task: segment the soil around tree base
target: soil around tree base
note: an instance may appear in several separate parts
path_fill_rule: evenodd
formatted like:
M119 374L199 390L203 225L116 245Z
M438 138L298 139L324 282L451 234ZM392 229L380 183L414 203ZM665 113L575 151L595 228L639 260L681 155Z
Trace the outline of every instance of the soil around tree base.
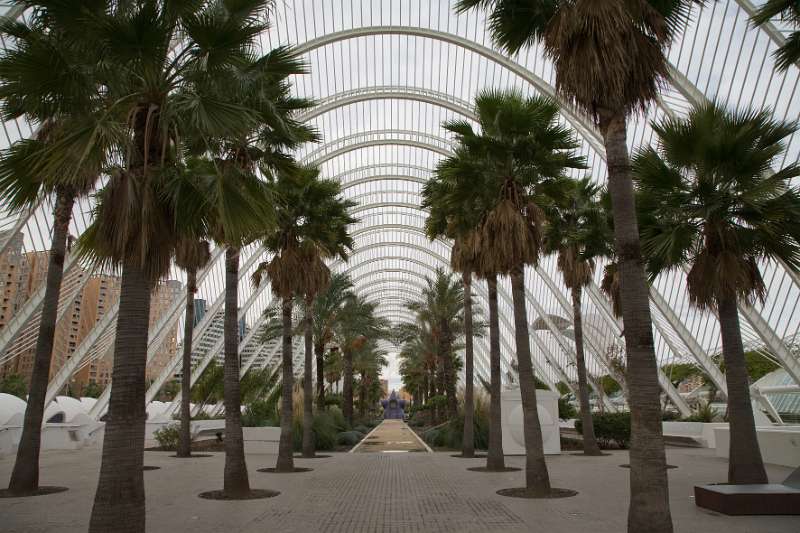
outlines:
M574 456L594 457L609 456L614 455L609 453L604 453L602 452L598 454L588 454L584 452L576 452L578 453L574 453L568 454Z
M264 468L256 470L259 472L282 474L302 473L307 472L314 470L310 468L296 467L292 470L288 471L279 471L272 467Z
M536 494L526 487L503 489L497 491L498 495L509 497L531 499L553 499L566 498L576 496L578 492L570 489L556 488L551 488L550 494L544 495Z
M143 466L142 470L145 471L151 471L160 469L160 467L156 466Z
M264 489L251 489L248 493L241 495L237 495L233 496L225 494L224 490L219 490L209 491L198 494L199 497L204 499L219 500L249 500L264 499L278 496L281 492Z
M676 469L679 468L675 465L672 465L668 464L666 466L667 469ZM618 465L622 468L630 468L630 464L621 464L623 465Z
M189 456L184 456L172 455L168 456L172 458L184 459L205 458L212 457L215 455L211 454L196 454L194 453Z
M56 486L40 486L35 491L19 493L17 492L12 492L7 489L0 489L0 498L21 498L54 494L70 490L66 487Z
M521 471L521 468L513 467L505 467L501 469L492 468L488 468L484 466L479 467L475 467L467 468L467 470L475 472L490 473L495 473L512 472Z
M467 459L484 459L488 456L485 454L480 453L476 453L471 457L467 457L461 454L453 454L450 456L454 458Z

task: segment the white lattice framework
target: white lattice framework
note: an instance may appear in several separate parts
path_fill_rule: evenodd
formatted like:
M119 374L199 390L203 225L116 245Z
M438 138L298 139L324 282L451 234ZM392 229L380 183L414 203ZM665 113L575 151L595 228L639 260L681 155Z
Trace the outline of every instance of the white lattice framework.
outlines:
M511 58L493 48L480 11L456 16L449 0L288 0L275 3L272 28L260 38L264 50L283 44L295 44L310 66L310 73L293 80L297 96L316 98L319 104L301 117L321 131L325 142L298 149L298 158L320 165L324 175L342 182L345 196L356 201L355 250L349 262L333 262L332 269L350 273L360 294L379 303L379 314L397 322L411 319L403 303L419 295L425 279L438 266L448 266L450 242L428 240L422 230L425 214L420 207L420 190L438 161L452 150L452 142L440 125L445 119L475 119L470 103L482 88L514 87L526 94L541 94L556 98L553 67L536 47ZM628 131L631 150L654 141L649 120L684 114L693 105L711 99L733 108L769 107L776 119L795 120L800 115L799 70L794 66L785 73L775 72L771 53L784 41L787 30L778 23L755 29L747 21L755 6L748 0L721 0L698 9L669 53L672 81L646 115L633 117ZM658 363L692 362L703 368L720 390L725 391L724 377L711 356L719 352L720 336L716 317L689 306L683 274L677 272L659 277L651 288L651 305ZM544 258L538 268L526 270L528 313L541 327L531 328L535 368L546 383L576 380L573 340L556 323L571 319L571 305L552 258ZM799 279L779 263L762 266L769 293L764 304L739 307L745 343L780 364L800 384L800 362L792 340L800 333ZM588 368L593 380L608 373L625 388L624 378L612 362L612 355L622 353L621 326L598 288L602 267L584 297ZM7 252L22 233L22 252L47 250L52 222L50 201L26 213L0 212L0 254ZM200 275L198 297L207 301L210 309L194 334L204 362L219 353L221 337L210 318L223 307L224 255L218 249L211 264ZM255 265L266 257L264 250L253 245L243 250L238 312L253 333L273 298L267 284L256 290L248 282ZM48 394L54 396L75 370L108 352L113 341L116 313L113 308L78 348L66 368L54 378ZM607 177L602 139L590 119L563 104L561 120L578 134L593 178L602 183ZM37 292L0 334L0 361L15 356L35 334L41 297ZM504 377L510 373L514 350L509 283L503 279L499 286ZM182 298L177 299L150 334L149 356L153 356L173 328L182 328ZM88 278L74 261L68 261L62 313ZM0 147L31 135L33 126L21 120L3 123ZM254 334L242 340L244 372L256 358L270 360L276 346L253 348ZM77 202L70 233L79 235L89 222L90 199ZM488 379L488 341L476 341L476 372ZM685 415L689 408L663 374L660 381L665 394ZM178 367L179 353L148 392L149 400ZM800 138L791 136L783 163L798 160ZM474 283L479 305L486 309L486 284ZM185 275L174 267L168 278L184 281ZM100 401L95 416L104 409Z

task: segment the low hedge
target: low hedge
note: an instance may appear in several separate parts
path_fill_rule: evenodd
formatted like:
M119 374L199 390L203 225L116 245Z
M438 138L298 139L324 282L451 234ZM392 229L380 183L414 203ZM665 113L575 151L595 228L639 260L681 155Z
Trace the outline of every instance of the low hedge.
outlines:
M594 431L600 447L605 448L617 447L621 449L627 449L629 445L631 432L631 421L629 412L621 412L617 413L592 413ZM582 421L578 418L575 423L575 428L582 436Z

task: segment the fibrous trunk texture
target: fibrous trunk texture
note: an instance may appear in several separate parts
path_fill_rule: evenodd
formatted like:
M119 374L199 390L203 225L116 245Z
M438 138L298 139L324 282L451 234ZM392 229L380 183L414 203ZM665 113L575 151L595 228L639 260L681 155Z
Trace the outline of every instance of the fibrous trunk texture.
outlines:
M325 410L325 386L324 363L324 342L318 341L315 345L314 350L315 350L317 383L317 407L318 411Z
M304 379L304 403L303 430L302 451L303 457L314 457L315 452L314 448L313 427L313 385L312 381L313 349L313 343L312 318L310 310L311 306L310 304L306 306L307 314L304 321L305 329L305 356Z
M352 353L348 350L343 350L342 354L343 370L343 386L342 390L343 410L343 414L348 424L352 427L353 421L353 366Z
M501 469L505 468L502 438L501 411L501 369L500 340L497 289L497 280L496 275L487 277L489 308L490 361L490 387L491 391L490 410L489 446L487 456L487 469Z
M281 429L276 470L282 472L289 472L294 470L293 453L293 399L292 394L294 381L292 343L292 313L293 305L292 298L284 298L282 305L282 388L280 422Z
M465 381L464 404L464 426L462 448L462 456L467 457L474 457L474 406L473 334L471 282L471 272L464 272L462 276L464 295L464 318L465 340Z
M225 252L226 275L224 329L224 373L225 441L224 493L230 497L238 497L248 494L250 490L248 473L246 465L241 417L240 364L238 352L239 338L238 303L239 260L240 250L230 245Z
M602 455L595 436L589 399L588 386L584 350L582 321L581 298L582 291L580 287L572 288L572 296L574 331L579 393L580 412L582 425L582 433L584 453L588 455Z
M630 502L628 518L628 533L647 531L654 533L671 533L673 529L669 505L669 495L661 415L660 395L649 302L649 290L644 271L636 214L634 190L630 174L630 161L628 153L626 117L624 113L599 110L600 126L607 154L608 186L612 202L614 221L615 249L620 279L620 293L627 357L627 378L631 419L630 474Z
M60 293L63 276L68 228L74 203L74 195L69 190L60 190L57 195L54 210L54 226L46 282L32 372L21 438L18 446L16 459L9 484L9 491L22 494L35 492L39 486L39 459L41 443L41 429L45 406L44 404L49 380Z
M551 489L548 470L545 462L541 426L539 421L535 379L532 364L526 305L523 267L520 265L511 272L512 299L514 315L515 335L519 375L519 380L523 414L523 430L526 453L526 464L525 473L527 490L538 496L546 496L550 494Z
M145 533L145 500L143 470L144 440L146 414L145 405L145 376L148 338L151 286L140 266L127 263L123 265L112 371L112 386L104 435L99 481L90 520L89 533L121 532L126 533Z
M731 295L726 297L719 298L718 309L725 366L725 374L728 393L728 418L730 426L729 463L728 482L734 484L759 484L768 482L758 442L749 389L749 380L743 348L736 297Z
M190 427L191 419L191 360L195 313L194 304L194 294L196 290L196 268L188 268L187 273L186 304L184 330L182 362L181 397L181 419L180 438L177 453L177 457L189 457L191 453L191 431Z

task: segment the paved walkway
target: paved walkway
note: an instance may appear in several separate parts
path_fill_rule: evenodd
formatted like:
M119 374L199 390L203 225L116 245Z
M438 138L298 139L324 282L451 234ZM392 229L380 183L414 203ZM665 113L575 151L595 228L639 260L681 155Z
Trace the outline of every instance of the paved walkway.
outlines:
M279 490L281 495L265 500L230 502L202 500L196 496L201 491L221 488L224 456L216 452L212 457L187 460L172 459L166 452L145 452L145 464L161 468L145 473L149 533L195 532L200 533L262 533L271 532L356 533L466 532L619 533L626 530L629 470L618 466L629 461L626 451L603 457L585 457L566 454L547 458L554 485L579 490L577 497L557 500L523 500L498 496L496 490L523 485L523 472L491 474L466 471L466 467L483 465L483 461L452 458L449 453L336 453L327 459L297 460L298 466L314 468L312 472L293 474L264 474L255 470L275 464L275 455L248 455L251 487ZM42 459L42 484L69 486L69 492L26 499L0 499L0 530L4 533L85 533L97 481L100 454L96 449L71 452L44 452ZM800 521L797 517L726 517L696 508L692 496L693 484L725 480L727 465L707 449L670 449L667 459L679 468L669 471L672 513L677 533L798 533ZM13 464L13 457L0 457L0 483L7 483ZM782 480L791 469L768 466L771 480ZM523 457L508 457L507 464L522 467Z
M351 452L356 453L374 453L431 452L431 450L403 420L384 420L357 445Z

